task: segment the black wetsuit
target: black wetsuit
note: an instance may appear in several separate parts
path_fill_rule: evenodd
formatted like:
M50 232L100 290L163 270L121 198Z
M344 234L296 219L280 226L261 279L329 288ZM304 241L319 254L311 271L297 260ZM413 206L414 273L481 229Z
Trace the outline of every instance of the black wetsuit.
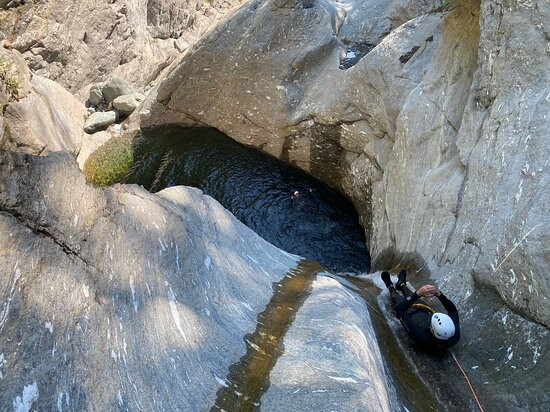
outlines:
M392 287L390 291L393 300L396 305L397 314L412 340L422 349L431 352L440 352L456 344L460 338L460 333L458 312L454 304L442 294L438 297L443 306L454 323L455 329L455 333L450 339L446 340L437 339L431 332L430 328L432 313L428 308L412 306L416 303L427 305L425 301L421 300L419 295L415 292L410 291L406 286L402 286L400 290L407 298L402 296Z

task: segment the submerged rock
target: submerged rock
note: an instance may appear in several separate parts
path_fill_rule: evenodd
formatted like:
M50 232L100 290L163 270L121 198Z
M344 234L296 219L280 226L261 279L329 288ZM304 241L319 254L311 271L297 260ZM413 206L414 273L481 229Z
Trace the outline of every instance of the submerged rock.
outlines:
M31 386L33 410L51 410L61 403L69 410L112 410L121 408L151 410L184 410L211 409L227 387L235 382L230 365L237 365L249 349L255 351L248 338L256 329L282 318L270 312L278 307L276 291L285 294L284 280L293 280L300 258L275 248L239 222L215 201L194 188L174 187L154 195L134 185L99 189L88 185L71 157L62 153L40 157L0 152L0 271L0 299L3 303L0 330L2 387L0 405L10 405ZM334 409L391 410L386 378L365 305L348 294L338 282L313 275L317 268L305 272L305 285L289 290L302 295L304 303L287 310L278 336L281 362L262 370L261 379L266 382L273 377L273 384L258 391L250 402L274 405L273 395L288 392L279 385L283 376L293 376L291 405L298 410L323 410L330 395L334 394ZM303 343L304 331L315 332L318 348L335 344L335 338L343 349L322 357L322 352L293 351ZM312 367L306 381L296 381L296 364L305 361ZM244 372L252 385L259 379L254 370ZM313 386L326 391L322 397L310 390ZM339 380L344 369L352 374ZM322 326L316 323L318 316L323 318Z
M110 125L115 123L118 117L117 111L109 111L105 112L96 112L91 114L86 120L84 127L84 131L89 134L95 133L95 132L106 129Z

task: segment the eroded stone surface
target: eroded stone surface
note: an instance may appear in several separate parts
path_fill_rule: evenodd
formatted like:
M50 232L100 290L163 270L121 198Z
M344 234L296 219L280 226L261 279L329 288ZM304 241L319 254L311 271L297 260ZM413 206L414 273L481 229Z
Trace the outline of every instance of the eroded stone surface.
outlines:
M288 1L252 2L181 60L133 117L133 124L151 125L170 122L213 125L238 140L296 164L348 194L361 214L375 268L406 266L427 276L416 275L417 281L435 281L459 304L464 324L480 326L477 330L465 328L464 343L471 346L481 338L487 341L489 356L503 357L504 365L492 371L488 365L475 378L496 383L492 394L512 408L531 398L534 408L549 403L540 386L525 384L532 393L503 395L502 379L523 380L519 367L506 358L516 349L522 353L521 362L535 376L541 376L540 353L548 350L544 342L550 323L550 294L548 269L550 238L549 136L548 131L550 59L545 22L550 6L544 2L503 3L462 0L450 12L425 14L434 4L372 1L346 10L339 4L321 1L307 3ZM348 71L337 68L345 42L356 34L354 40L371 42L377 46ZM488 338L495 321L506 338L507 349ZM531 337L527 346L521 338L512 338L514 329ZM495 308L502 316L490 316L483 307ZM366 13L374 10L380 15L378 21Z
M237 140L289 160L344 191L354 200L369 234L371 251L381 264L396 264L402 255L419 255L435 278L463 279L471 286L453 289L457 296L470 293L475 278L493 286L511 307L540 322L550 325L545 257L548 243L547 172L547 89L541 87L548 78L548 53L544 53L545 33L532 6L497 7L501 12L494 14L492 4L463 1L451 12L428 14L409 20L384 37L379 26L373 25L370 40L382 38L378 45L355 66L346 71L338 69L339 35L346 19L333 23L340 7L317 1L307 8L294 3L252 3L203 42L208 45L185 57L141 109L141 124L146 125L172 121L187 124L205 123L221 129ZM514 22L527 27L522 41L509 34L495 34L495 27L508 23L512 34ZM348 30L352 30L363 8L356 8L348 13ZM227 45L235 41L237 27L250 27L236 48ZM380 12L386 17L398 7L393 2ZM523 57L511 60L504 57L503 50ZM549 6L540 5L541 17ZM256 24L267 19L273 24ZM528 234L528 242L519 241Z
M85 85L102 80L112 73L119 75L140 88L150 83L175 57L195 43L202 34L239 4L241 0L216 0L209 2L198 0L175 1L171 0L127 0L112 2L95 0L76 5L70 2L53 0L42 2L29 2L19 7L2 11L0 32L5 44L18 50L24 55L32 70L38 74L56 81L74 93L80 90L84 101Z
M258 316L273 296L272 284L281 280L299 259L272 246L243 225L211 198L196 189L176 187L152 194L136 186L117 186L106 189L96 189L87 184L72 158L66 153L40 157L2 152L0 158L0 263L3 275L0 279L0 405L12 405L19 395L21 403L26 398L33 409L50 410L61 404L69 410L113 410L117 409L172 410L208 409L214 405L218 391L224 387L229 367L246 353L245 335L255 330ZM356 399L342 398L343 407L360 402L370 409L387 403L387 395L380 383L385 379L379 357L367 358L342 351L328 361L335 368L350 362L361 370L362 379L371 379L380 391L375 395L367 384L361 386ZM341 297L342 307L334 302L324 307L334 321L346 319L352 299L346 296L336 282L321 285L324 293ZM309 391L317 385L316 378L303 384L303 398L294 398L293 403L299 410L324 408L324 400ZM368 335L370 345L375 345L369 323L355 318L346 331L351 342L363 342ZM339 391L356 384L336 380L327 391ZM304 316L321 316L311 304ZM290 332L289 339L301 338L298 331Z

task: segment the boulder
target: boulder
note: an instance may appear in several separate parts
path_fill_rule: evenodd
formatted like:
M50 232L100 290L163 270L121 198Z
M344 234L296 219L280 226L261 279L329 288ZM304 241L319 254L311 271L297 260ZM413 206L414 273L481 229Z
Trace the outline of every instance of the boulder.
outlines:
M115 99L120 96L132 94L136 93L133 87L127 82L123 79L116 76L111 77L103 83L102 94L107 104L111 103Z
M91 114L86 120L84 127L84 131L89 134L92 134L98 131L103 130L117 121L118 116L116 112L111 110L106 112L96 112Z
M98 106L102 101L103 99L103 95L102 91L103 87L103 83L94 83L90 88L88 100L90 104L94 106Z
M118 97L113 100L113 106L121 115L127 116L131 114L139 105L146 97L142 94L137 92L131 94L123 95Z
M60 85L47 79L34 74L30 82L31 90L26 97L10 104L6 107L4 115L6 134L4 146L16 150L34 154L45 154L55 151L62 150L75 153L79 150L83 135L82 130L86 113L84 105Z
M328 394L334 394L334 409L390 410L390 401L396 400L386 385L386 377L366 307L333 279L311 276L320 269L272 246L237 220L216 201L195 188L173 187L154 195L135 185L99 189L87 184L71 156L61 153L40 157L0 152L0 234L0 298L3 303L0 321L0 368L1 378L0 405L14 405L25 400L28 410L51 410L62 404L67 410L114 410L123 408L149 410L197 410L222 405L227 388L238 386L241 378L253 384L242 386L255 396L244 405L250 410L259 401L276 408L279 394L290 392L281 379L292 375L292 410L325 410ZM262 369L263 361L251 371L239 367L256 352L254 340L264 326L270 327L267 342L278 339L277 352L285 362ZM316 335L317 354L302 349L305 330ZM307 380L297 381L297 365L310 364ZM288 298L287 293L305 297L305 304ZM285 314L283 324L275 311L282 309ZM262 395L272 377L275 383ZM311 304L305 292L311 286ZM254 390L261 379L263 390ZM342 350L330 351L338 345Z
M0 80L0 109L2 109L9 103L23 98L28 95L31 90L31 74L22 55L17 50L10 50L0 47L0 76L3 80ZM10 83L12 87L8 87Z

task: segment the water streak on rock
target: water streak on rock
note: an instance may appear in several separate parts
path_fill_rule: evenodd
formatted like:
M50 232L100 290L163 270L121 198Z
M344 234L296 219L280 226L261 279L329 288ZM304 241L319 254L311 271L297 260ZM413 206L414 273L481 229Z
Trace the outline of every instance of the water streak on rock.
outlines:
M284 350L283 341L286 332L293 321L297 312L309 295L312 282L317 274L324 268L316 262L306 260L302 260L295 269L291 270L280 282L273 284L274 294L264 311L257 316L258 323L254 333L246 335L244 339L247 347L247 353L236 363L229 367L229 374L226 380L226 385L219 390L215 404L210 411L246 411L259 410L261 396L269 386L269 375L277 360Z

